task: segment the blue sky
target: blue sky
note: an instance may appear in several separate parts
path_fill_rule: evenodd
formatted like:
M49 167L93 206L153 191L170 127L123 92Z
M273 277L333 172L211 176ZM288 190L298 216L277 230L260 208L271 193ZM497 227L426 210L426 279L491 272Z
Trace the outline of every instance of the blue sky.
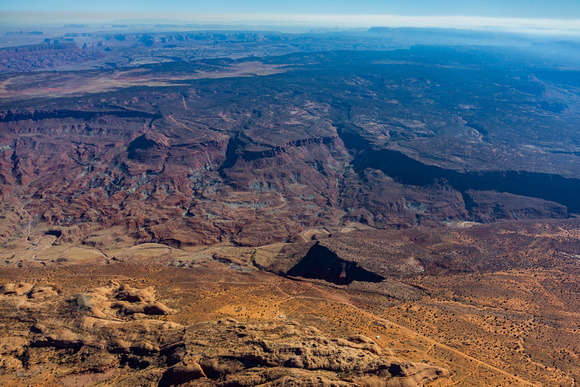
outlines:
M292 25L362 27L377 25L389 26L478 28L491 26L517 28L536 28L580 31L580 0L374 0L300 0L286 1L264 0L104 0L89 1L77 0L0 0L0 24L27 23L97 23L131 19L157 19L207 23L233 23L261 25L271 23Z
M210 0L206 1L186 0L105 0L93 1L71 0L0 0L0 10L41 11L112 12L155 12L213 13L320 14L379 14L421 16L447 16L452 15L498 17L537 18L554 18L580 19L580 0L413 0L400 1L386 0L297 0L289 1L255 0Z

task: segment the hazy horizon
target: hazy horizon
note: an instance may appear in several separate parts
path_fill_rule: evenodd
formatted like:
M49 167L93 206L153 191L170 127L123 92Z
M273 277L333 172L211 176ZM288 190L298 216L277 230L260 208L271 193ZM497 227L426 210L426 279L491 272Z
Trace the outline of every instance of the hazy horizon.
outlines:
M372 26L477 28L488 27L536 29L580 30L580 2L569 0L514 0L510 1L490 0L484 3L473 0L420 0L401 2L389 0L364 0L355 4L346 0L323 0L315 2L303 0L288 2L275 2L260 0L252 0L241 2L230 0L216 0L210 3L206 2L178 0L163 2L148 0L130 0L122 2L108 0L92 3L63 0L46 1L42 0L0 0L0 24L5 26L18 25L48 25L76 23L92 24L97 23L112 23L118 20L145 19L181 23L233 24L238 23L257 26L266 25L284 25L332 27L368 27Z
M393 27L425 27L475 29L488 28L499 28L518 29L531 32L551 31L576 33L580 32L580 19L516 18L511 18L464 16L429 16L369 15L355 14L351 15L329 14L276 14L224 13L181 13L159 12L155 13L145 12L90 12L22 11L8 11L0 13L0 24L6 27L13 26L52 26L68 24L106 24L124 22L139 24L173 23L178 24L194 23L207 24L241 24L249 26L287 26L332 27L349 28L378 26Z
M580 19L580 2L573 0L488 0L484 2L473 0L412 0L404 2L393 0L364 0L354 3L348 0L319 0L315 2L306 0L282 1L247 0L243 2L232 0L215 0L211 2L190 0L175 0L162 2L155 0L127 0L122 2L111 0L102 0L98 2L79 2L75 0L0 0L0 11L102 12L115 13L145 13L216 14L266 14L289 15L389 15L412 16L467 16L501 18L548 19Z

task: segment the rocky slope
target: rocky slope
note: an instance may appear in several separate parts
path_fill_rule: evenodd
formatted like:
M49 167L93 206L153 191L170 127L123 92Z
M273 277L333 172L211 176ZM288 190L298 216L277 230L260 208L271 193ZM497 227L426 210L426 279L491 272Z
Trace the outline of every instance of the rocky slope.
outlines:
M31 385L39 376L64 385L100 383L104 385L156 385L163 386L186 385L206 386L307 385L331 386L414 386L450 375L447 370L426 364L402 361L367 337L360 334L346 339L325 337L318 329L294 323L240 323L232 319L187 325L163 321L162 316L176 312L156 300L154 288L138 289L115 282L72 297L64 297L48 287L40 287L25 283L6 283L0 287L0 307L3 311L2 324L11 328L0 333L1 380L12 385Z
M452 384L491 385L570 385L580 377L578 333L580 233L579 220L511 221L487 225L464 224L460 227L389 230L317 229L302 233L303 243L280 243L259 247L237 247L225 244L190 251L151 242L134 246L108 234L100 250L86 246L52 244L58 235L48 235L26 250L13 243L10 264L0 269L0 362L0 384L13 385L79 384L128 385L170 385L184 382L193 385L313 384L364 385L414 385L421 382L438 387Z
M0 385L178 385L239 386L262 385L395 386L434 385L572 385L580 380L578 332L580 318L579 263L580 107L577 79L565 64L494 48L422 47L385 52L339 51L364 35L352 34L342 41L326 36L231 32L119 34L97 43L98 36L71 35L88 43L82 46L52 44L0 51L0 72L49 68L93 68L87 71L5 74L0 76L0 339ZM360 48L371 46L395 31L376 29ZM257 53L261 58L234 59ZM267 55L303 51L282 57ZM225 58L197 61L199 57Z
M562 87L536 80L523 81L505 77L505 69L480 68L472 78L459 67L435 71L430 66L441 58L418 51L415 65L424 71L424 78L413 78L398 65L380 64L380 60L400 58L404 52L301 55L258 61L216 60L191 64L177 63L144 67L131 73L109 70L105 89L118 85L118 90L80 96L36 99L38 75L4 79L5 89L15 95L6 99L0 117L0 212L9 220L0 231L3 237L20 237L52 230L65 236L62 241L88 243L96 230L116 226L125 228L124 236L138 243L157 242L188 246L230 242L247 246L292 240L304 229L321 226L337 227L354 222L380 228L438 226L457 221L489 222L512 219L566 218L580 209L576 193L579 187L575 101L571 96L562 109L550 110L551 96L565 97ZM441 83L469 82L470 87L484 87L477 99L467 91L459 96L443 94ZM60 83L82 82L83 72L41 80L47 85L43 93L58 92ZM254 68L272 75L215 79L183 78L192 73L229 76L239 70L247 74ZM497 87L484 80L490 77L504 86L505 103L493 98ZM152 85L127 88L128 78ZM447 107L469 103L472 108L448 112ZM464 53L463 62L475 66L472 58ZM517 106L528 106L527 113L518 114ZM96 77L95 72L86 72L87 80ZM288 69L288 63L305 69ZM360 61L370 65L361 70Z

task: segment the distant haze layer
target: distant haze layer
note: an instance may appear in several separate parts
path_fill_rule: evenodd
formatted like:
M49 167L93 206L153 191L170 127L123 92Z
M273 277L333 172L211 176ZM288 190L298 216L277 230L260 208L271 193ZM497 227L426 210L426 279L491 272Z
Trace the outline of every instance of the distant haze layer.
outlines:
M144 24L172 23L176 24L197 23L243 24L256 26L265 25L286 25L332 27L367 27L379 25L393 27L432 27L455 28L483 28L488 27L525 29L544 29L548 32L552 31L577 33L580 29L580 18L576 19L497 17L463 16L417 16L383 15L379 14L369 15L355 14L351 15L337 14L282 14L248 13L182 13L160 12L156 13L144 12L90 12L30 11L9 10L0 13L0 23L4 25L23 24L43 25L69 23L114 23L120 20L127 23Z
M212 1L180 0L162 1L154 0L103 0L96 2L80 2L76 0L23 0L15 1L1 0L0 11L50 11L137 13L142 12L157 13L170 12L182 14L193 13L207 14L216 12L238 14L319 15L339 14L344 15L394 15L417 16L471 16L513 18L580 19L580 3L576 0L485 0L410 0L406 1L394 0L363 0L355 2L348 0L320 0L316 1L304 0L285 1L253 0L240 1L236 0L216 0Z

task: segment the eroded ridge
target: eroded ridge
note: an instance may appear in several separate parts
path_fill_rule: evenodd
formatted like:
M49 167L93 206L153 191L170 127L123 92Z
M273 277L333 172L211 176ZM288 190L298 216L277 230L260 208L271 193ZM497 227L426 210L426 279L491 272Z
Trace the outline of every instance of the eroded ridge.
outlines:
M293 322L241 323L231 318L187 325L164 321L164 316L177 312L158 301L153 287L139 289L112 280L108 285L71 297L64 297L51 288L24 283L2 285L0 303L5 312L3 320L15 328L0 338L2 373L0 379L14 383L40 385L49 380L66 385L90 384L100 382L110 385L159 385L252 386L257 385L414 386L450 375L448 370L432 365L401 360L367 336L357 335L346 338L326 337L320 330Z

